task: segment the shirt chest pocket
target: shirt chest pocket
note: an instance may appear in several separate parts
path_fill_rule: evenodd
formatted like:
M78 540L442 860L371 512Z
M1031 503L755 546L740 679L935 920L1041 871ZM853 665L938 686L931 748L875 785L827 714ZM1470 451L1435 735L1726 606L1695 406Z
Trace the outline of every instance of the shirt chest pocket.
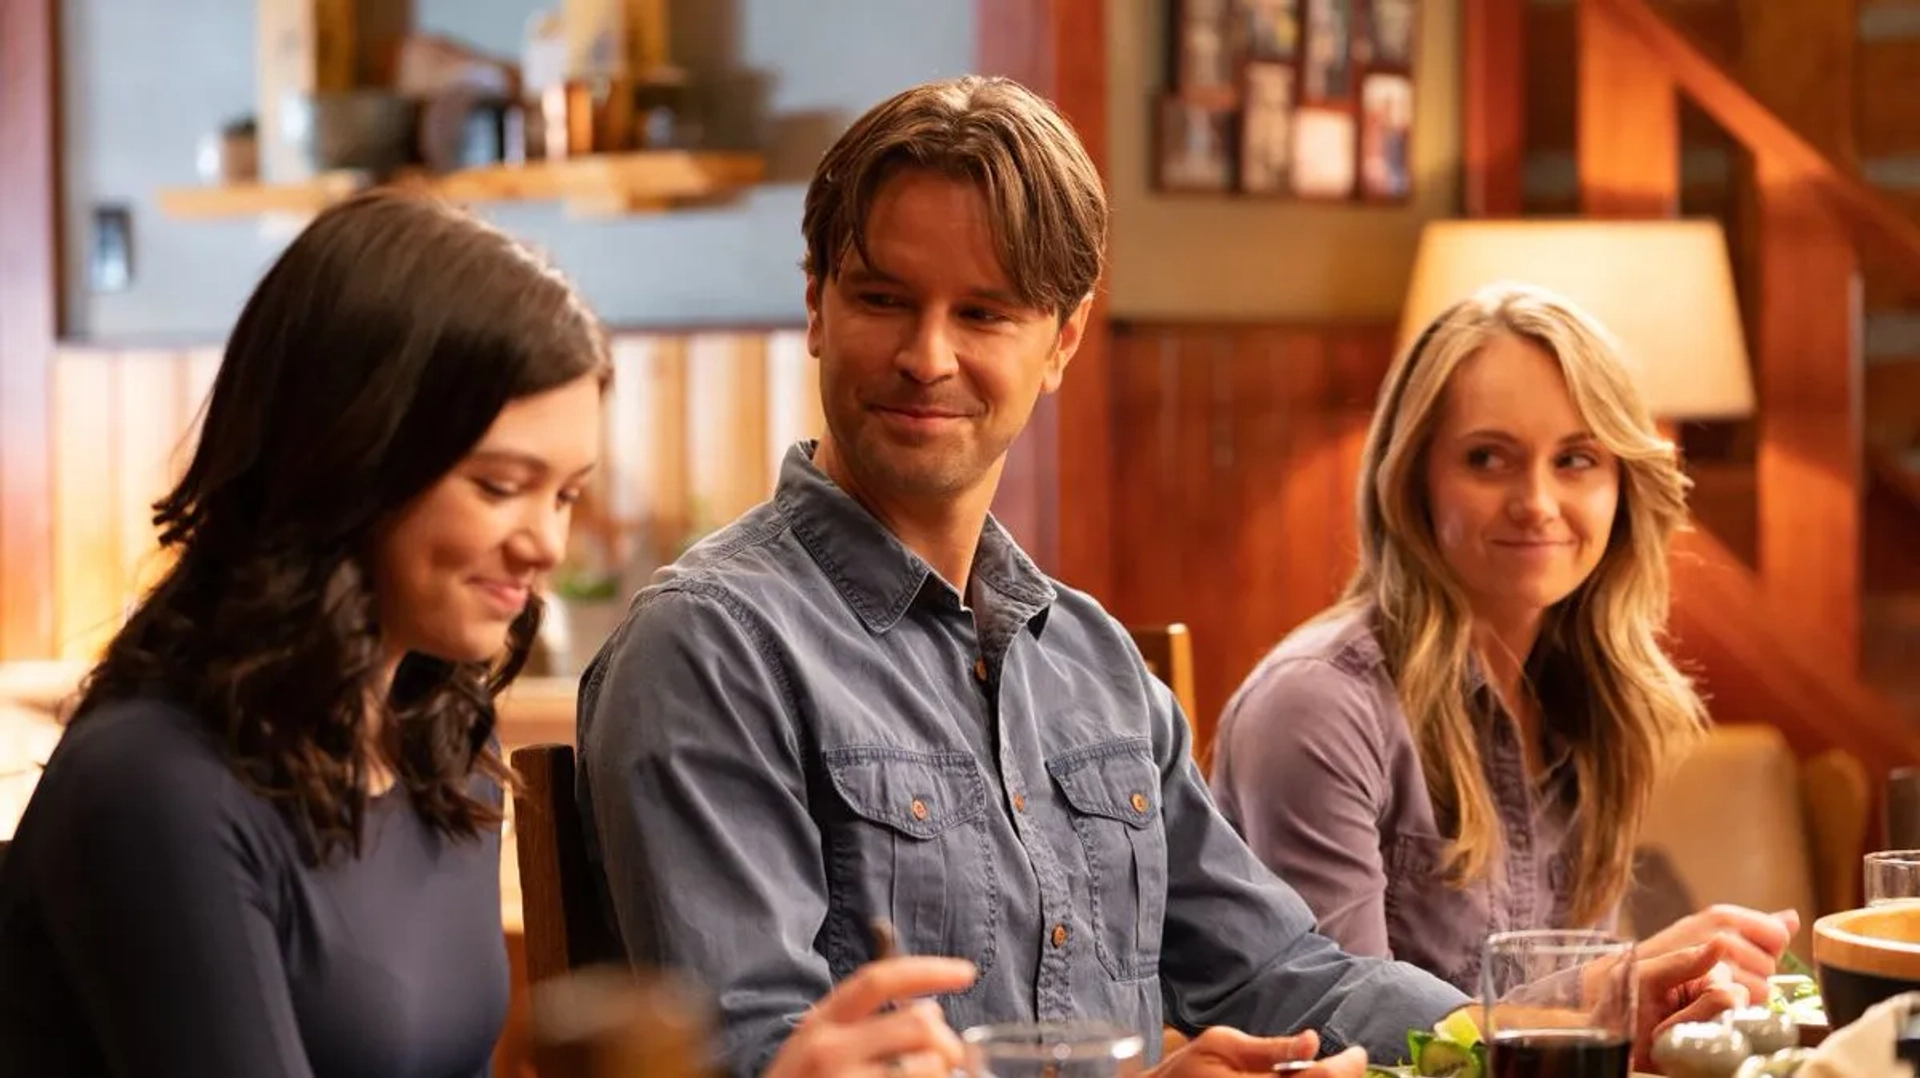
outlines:
M1047 760L1047 770L1065 802L1084 857L1086 887L1097 958L1115 980L1137 980L1157 975L1166 904L1168 876L1166 838L1159 805L1160 777L1144 740L1129 740L1074 750Z
M849 815L827 833L831 896L830 914L849 937L841 951L850 965L869 951L864 930L872 917L889 917L905 952L968 958L984 973L992 959L991 911L998 908L998 886L982 821L988 802L986 786L972 757L959 753L923 753L883 747L850 747L823 754L830 779Z
M1514 927L1495 915L1490 882L1484 881L1460 889L1445 879L1447 840L1438 836L1402 833L1389 837L1383 850L1386 875L1385 907L1389 944L1395 959L1422 967L1471 995L1477 993L1484 941L1489 933Z

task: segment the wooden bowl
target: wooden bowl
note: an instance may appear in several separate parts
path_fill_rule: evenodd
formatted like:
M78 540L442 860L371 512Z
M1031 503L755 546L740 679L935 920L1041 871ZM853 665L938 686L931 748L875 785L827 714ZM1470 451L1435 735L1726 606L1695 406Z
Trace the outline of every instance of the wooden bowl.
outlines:
M1837 1029L1856 1020L1874 1004L1903 992L1920 991L1920 899L1839 912L1819 918L1813 926L1813 957L1830 1028Z

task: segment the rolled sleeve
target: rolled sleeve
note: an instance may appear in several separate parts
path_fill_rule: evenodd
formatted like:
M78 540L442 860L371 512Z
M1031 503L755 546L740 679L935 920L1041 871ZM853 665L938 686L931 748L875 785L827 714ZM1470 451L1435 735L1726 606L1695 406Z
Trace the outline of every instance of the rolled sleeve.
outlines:
M1315 1029L1330 1052L1361 1044L1376 1063L1403 1060L1408 1030L1427 1027L1469 1001L1457 989L1414 967L1402 963L1348 954L1314 930L1314 918L1304 900L1262 864L1216 808L1191 755L1186 725L1169 693L1159 688L1155 706L1161 710L1163 802L1169 849L1186 852L1170 860L1165 943L1161 971L1172 1023L1190 1033L1211 1025L1227 1025L1266 1035Z
M803 1013L832 987L828 963L813 947L828 907L819 829L808 812L804 766L776 660L726 598L681 589L650 592L588 675L580 709L582 811L588 814L618 931L633 962L694 972L716 1001L726 1069L738 1075L763 1071Z
M1259 859L1299 894L1317 917L1318 930L1357 956L1392 957L1385 907L1387 882L1379 827L1389 783L1370 697L1356 679L1320 659L1297 659L1272 664L1239 696L1222 723L1213 788L1228 816Z

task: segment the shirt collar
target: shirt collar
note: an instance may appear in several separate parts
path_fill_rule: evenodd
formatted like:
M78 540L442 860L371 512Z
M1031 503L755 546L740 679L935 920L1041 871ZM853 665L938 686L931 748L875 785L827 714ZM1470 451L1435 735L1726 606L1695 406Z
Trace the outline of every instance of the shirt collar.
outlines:
M1469 648L1464 675L1465 689L1470 700L1476 703L1473 713L1484 734L1491 733L1495 724L1504 724L1517 732L1517 726L1490 687L1485 667L1477 652ZM1571 744L1551 720L1556 708L1566 706L1566 701L1549 686L1542 686L1540 703L1543 710L1542 732L1544 764L1542 777L1553 777L1570 763L1572 752ZM1385 656L1375 631L1356 634L1347 647L1355 662L1363 666L1384 664ZM1365 622L1371 627L1378 612L1369 608Z
M871 632L883 634L895 626L923 591L941 595L953 607L965 606L963 597L861 505L823 473L813 461L818 440L803 440L790 447L782 462L774 502L812 558ZM976 596L984 603L1002 599L1038 636L1058 591L992 515L986 520L970 570ZM990 589L996 596L984 597L980 589Z

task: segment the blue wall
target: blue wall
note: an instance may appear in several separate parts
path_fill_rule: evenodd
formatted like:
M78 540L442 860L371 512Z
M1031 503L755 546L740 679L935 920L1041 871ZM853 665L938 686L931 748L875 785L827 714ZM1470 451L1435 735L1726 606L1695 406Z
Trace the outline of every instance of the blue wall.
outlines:
M802 317L799 222L804 180L824 146L860 111L911 83L965 73L974 63L974 0L677 0L673 8L676 57L708 89L707 130L722 142L750 142L768 152L771 182L729 207L583 223L568 220L555 205L512 205L488 210L494 220L552 254L609 322L617 325L796 322ZM252 219L181 221L159 214L157 188L197 183L193 158L201 135L254 108L255 0L64 0L63 11L66 291L70 336L96 341L221 340L254 282L287 239ZM418 26L518 59L523 26L539 0L414 0ZM91 206L119 202L132 207L134 279L126 291L92 294L87 277Z

